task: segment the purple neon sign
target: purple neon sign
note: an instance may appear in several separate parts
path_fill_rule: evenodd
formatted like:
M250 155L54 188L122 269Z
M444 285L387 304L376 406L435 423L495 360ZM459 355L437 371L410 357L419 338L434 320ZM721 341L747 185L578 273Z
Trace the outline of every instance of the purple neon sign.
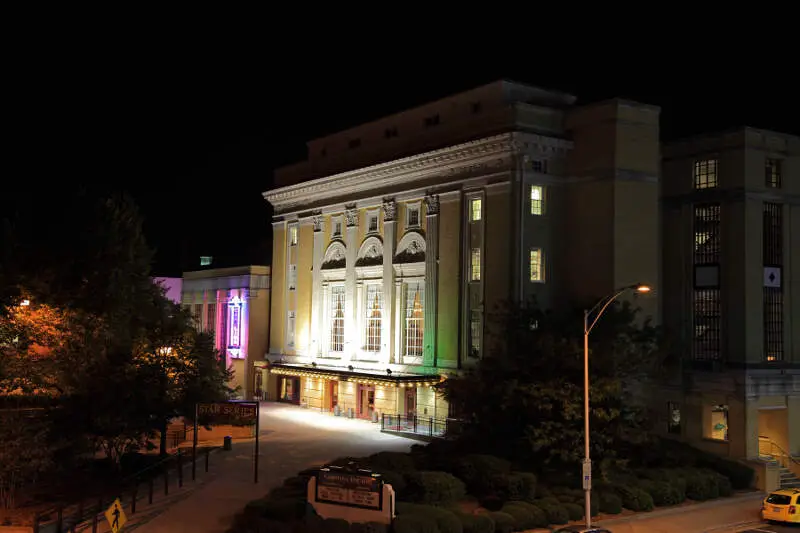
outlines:
M243 302L237 295L228 304L228 341L227 346L229 355L234 358L242 358L241 349L242 323L241 325Z

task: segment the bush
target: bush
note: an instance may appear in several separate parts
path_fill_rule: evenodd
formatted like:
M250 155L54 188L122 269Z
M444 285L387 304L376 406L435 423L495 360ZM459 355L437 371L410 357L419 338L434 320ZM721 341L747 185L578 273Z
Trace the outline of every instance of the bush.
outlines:
M546 514L548 524L560 525L569 522L569 516L566 510L560 503L552 504L554 503L543 503L545 502L536 505Z
M493 520L488 516L484 514L479 514L475 515L462 512L458 512L454 511L454 513L461 522L463 530L463 533L495 533L495 525Z
M505 505L506 501L502 498L498 496L494 495L489 495L481 498L480 502L480 506L487 510L492 512L499 511Z
M404 475L398 472L386 470L382 470L380 474L385 483L390 484L393 488L396 494L397 499L400 500L405 498L405 490L407 486Z
M367 458L367 464L375 471L382 474L384 470L402 473L403 475L416 469L415 462L411 455L407 453L384 451L372 455Z
M622 513L622 500L619 495L613 492L601 492L599 495L599 508L602 513L610 514L614 515Z
M538 507L530 503L526 502L516 501L507 504L502 511L514 517L519 527L523 529L527 529L545 527L549 524L545 512Z
M445 505L458 502L465 496L466 490L463 482L450 474L443 472L422 472L409 473L405 478L407 484L406 489L408 501L432 505Z
M733 493L733 488L732 483L730 479L720 474L717 474L716 477L718 488L719 495L722 497L730 497Z
M397 513L398 517L405 515L411 515L423 517L432 522L439 533L463 533L462 521L451 511L443 508L426 505L403 503L397 504Z
M679 504L684 501L683 495L680 490L674 487L666 481L658 480L641 480L638 486L652 497L655 506L666 506Z
M469 492L478 496L507 490L511 465L510 462L490 455L470 454L456 461L454 468L454 474L465 483Z
M398 515L393 522L393 529L394 533L440 533L437 528L436 522L428 517L410 514L408 515Z
M512 516L502 512L492 512L487 515L494 521L495 527L495 533L513 533L515 530L515 520Z
M567 513L569 520L573 521L582 519L584 516L584 508L579 505L575 503L564 503L562 506Z
M694 470L687 473L686 479L686 496L695 501L704 501L716 498L720 495L719 487L717 483L717 474L706 471L698 470Z
M618 485L614 487L621 499L623 507L635 512L640 512L651 511L654 507L653 499L647 492L637 487L633 487L626 485Z
M516 501L523 501L532 502L536 496L536 490L537 480L535 474L524 472L514 472L507 476L507 496L509 500Z
M322 533L350 533L351 526L349 522L346 520L338 518L327 518L322 521L321 528Z

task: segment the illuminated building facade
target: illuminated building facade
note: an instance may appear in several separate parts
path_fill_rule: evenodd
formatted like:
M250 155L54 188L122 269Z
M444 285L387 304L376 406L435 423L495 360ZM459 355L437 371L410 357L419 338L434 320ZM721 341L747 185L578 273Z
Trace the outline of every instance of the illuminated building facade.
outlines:
M445 419L449 407L429 386L476 363L487 353L489 314L501 303L536 297L543 306L555 307L604 295L623 285L657 280L659 267L658 180L659 162L658 107L615 99L578 108L572 96L506 81L500 81L308 143L308 160L276 171L274 188L263 195L274 206L271 322L268 389L271 397L324 410L340 409L365 418L390 412ZM652 297L637 302L649 316L658 317L658 301Z
M665 394L663 409L670 412L669 431L717 454L754 459L774 445L800 457L800 138L748 127L720 134L699 136L666 144L663 149L663 299L665 324L685 348L684 380Z
M182 304L190 310L199 329L213 335L216 347L224 359L226 367L232 367L234 373L231 386L239 388L239 396L250 399L263 390L261 368L267 348L267 338L269 327L270 268L265 266L247 266L243 267L221 268L183 273Z

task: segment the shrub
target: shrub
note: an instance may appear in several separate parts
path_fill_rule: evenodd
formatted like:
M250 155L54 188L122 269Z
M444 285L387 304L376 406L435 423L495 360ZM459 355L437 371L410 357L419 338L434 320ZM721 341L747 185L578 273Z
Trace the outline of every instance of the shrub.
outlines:
M499 511L504 506L506 501L502 498L498 496L494 495L489 495L481 498L480 503L481 507L489 511Z
M733 488L732 483L730 479L720 474L717 474L716 477L718 488L719 495L723 497L730 497L733 493Z
M470 454L456 461L454 468L455 475L464 481L469 491L476 495L483 495L507 490L510 471L510 462L490 455Z
M327 518L322 521L321 528L322 533L349 533L351 527L350 523L346 520L338 518Z
M601 512L614 515L622 513L622 500L619 495L613 492L601 492L599 495L599 508Z
M463 530L463 533L495 533L495 523L490 517L484 514L479 514L475 515L462 512L453 512L461 522Z
M445 505L458 502L465 496L466 490L463 482L450 474L443 472L422 472L409 473L405 478L407 483L406 490L409 501L433 505Z
M431 521L435 526L439 533L463 533L462 521L451 511L443 508L426 505L403 503L399 503L397 507L397 513L398 517L402 515L412 515L424 517Z
M393 488L397 496L396 496L398 500L405 498L405 490L407 486L404 475L398 472L386 470L380 471L381 476L385 483L390 484Z
M435 521L428 517L410 514L408 515L398 515L393 522L393 527L394 533L439 533L437 526Z
M515 529L515 522L514 518L506 513L500 512L492 512L487 515L494 521L495 527L495 533L513 533Z
M536 488L537 480L535 474L524 472L512 472L507 478L507 491L508 499L514 501L523 501L532 502L536 496Z
M562 506L567 513L569 520L579 520L584 517L584 508L579 505L575 503L564 503Z
M643 512L652 510L654 507L653 499L647 492L637 487L633 487L626 485L618 485L614 487L621 499L623 507L636 512Z
M549 503L540 503L542 504L537 504L545 514L547 518L548 524L560 525L569 522L569 516L567 512L560 503L555 504Z
M681 492L666 481L656 480L640 480L639 487L650 495L653 500L655 506L662 506L675 505L682 502L684 499Z
M717 474L708 472L709 471L695 470L688 473L686 477L686 496L690 499L697 501L704 501L716 498L720 496L719 488L717 481Z
M383 451L372 455L367 458L367 464L375 471L383 474L383 470L393 471L404 474L417 469L414 460L410 454L398 452Z
M515 502L510 502L504 507L502 511L514 517L517 522L517 525L523 529L545 527L549 524L545 512L538 507L530 503L526 502L517 501Z

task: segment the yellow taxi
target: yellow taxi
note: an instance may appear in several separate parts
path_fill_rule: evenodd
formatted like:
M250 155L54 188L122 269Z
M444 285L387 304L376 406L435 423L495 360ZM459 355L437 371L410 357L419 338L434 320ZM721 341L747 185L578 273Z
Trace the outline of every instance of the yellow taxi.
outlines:
M792 523L800 523L800 489L796 488L789 488L777 490L769 494L764 500L762 504L761 513L764 520L770 521Z

